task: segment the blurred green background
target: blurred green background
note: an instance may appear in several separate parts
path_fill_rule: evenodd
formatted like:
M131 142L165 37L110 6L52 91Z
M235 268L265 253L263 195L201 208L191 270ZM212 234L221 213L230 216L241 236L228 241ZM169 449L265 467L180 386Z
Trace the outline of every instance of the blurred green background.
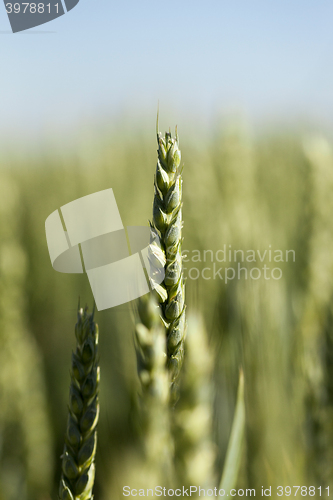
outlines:
M86 276L60 274L52 269L45 238L44 220L62 205L102 189L113 188L124 226L145 225L151 217L156 156L155 118L159 100L161 132L178 124L184 166L184 248L191 259L194 250L216 252L221 249L266 251L265 261L241 263L245 268L280 267L282 279L237 279L187 279L186 292L188 310L202 311L214 364L214 437L218 450L216 475L221 475L235 406L239 366L244 369L247 424L245 453L239 478L239 488L284 485L332 486L333 455L333 336L332 287L333 255L332 195L333 185L332 1L328 0L230 1L169 0L165 5L152 0L118 2L82 0L73 10L51 23L13 36L4 7L0 11L1 67L0 120L0 500L56 500L64 435L66 425L71 352L75 346L74 330L78 297L91 308L93 299ZM100 329L101 399L95 500L121 499L122 486L136 483L140 435L137 422L137 393L139 389L133 340L133 303L97 313ZM213 268L237 267L239 262L226 263L215 261L186 263L187 268L209 269L205 276L213 276ZM269 262L269 250L295 250L295 262Z
M180 143L184 165L184 246L189 259L194 250L217 250L225 248L248 250L295 250L295 261L271 263L267 251L265 261L241 263L250 271L252 267L280 267L282 279L245 279L244 275L225 284L221 279L187 279L186 288L188 310L202 311L214 360L214 438L218 446L217 471L222 469L234 411L239 367L244 368L247 423L245 453L239 481L240 488L284 485L333 486L331 470L333 466L333 236L333 149L331 141L323 135L288 129L254 134L242 119L231 119L227 122L217 120L210 133L196 135L191 125L179 124ZM78 297L92 308L93 299L86 275L60 274L52 269L46 243L44 224L48 215L61 206L84 195L112 187L124 225L146 225L152 214L153 182L157 148L154 127L125 121L92 135L81 134L80 141L61 150L49 144L25 151L8 150L1 158L0 181L0 500L48 500L56 498L67 413L70 362L75 343L74 329ZM96 318L100 328L101 400L95 500L121 498L121 487L131 482L139 436L135 416L138 386L133 335L132 303L97 313ZM214 268L211 262L189 262L187 267ZM220 263L214 258L217 267L237 267L238 262Z

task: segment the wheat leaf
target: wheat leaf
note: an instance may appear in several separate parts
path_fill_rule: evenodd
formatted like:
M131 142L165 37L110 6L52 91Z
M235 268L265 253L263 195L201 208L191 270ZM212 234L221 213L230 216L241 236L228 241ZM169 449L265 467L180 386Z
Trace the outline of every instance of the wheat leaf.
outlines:
M242 371L240 372L236 407L226 457L222 477L219 488L227 492L236 486L239 471L244 447L245 425L245 413L244 390L244 376Z

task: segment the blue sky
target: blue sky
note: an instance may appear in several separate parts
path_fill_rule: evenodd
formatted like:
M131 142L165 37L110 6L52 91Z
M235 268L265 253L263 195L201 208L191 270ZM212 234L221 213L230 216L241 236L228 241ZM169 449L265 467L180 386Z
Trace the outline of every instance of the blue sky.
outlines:
M22 131L42 133L46 130L64 130L68 133L80 124L101 120L111 120L123 113L155 119L158 99L161 111L179 121L193 115L208 121L217 114L241 111L252 121L262 122L284 119L304 118L326 124L333 124L333 0L268 0L170 1L166 2L144 1L81 0L71 12L54 21L24 33L11 34L5 8L0 6L0 29L1 93L0 100L1 132L7 136L13 136Z

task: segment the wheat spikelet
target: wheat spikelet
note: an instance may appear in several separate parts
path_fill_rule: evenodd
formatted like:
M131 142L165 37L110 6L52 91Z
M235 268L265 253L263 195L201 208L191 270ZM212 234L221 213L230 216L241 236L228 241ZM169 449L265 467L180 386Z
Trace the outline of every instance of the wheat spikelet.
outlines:
M177 378L183 362L184 352L184 342L186 329L185 310L185 293L182 264L181 246L182 240L182 179L180 167L181 155L178 143L178 136L176 130L176 137L172 138L170 133L166 133L163 138L159 132L157 136L158 144L158 158L155 179L155 188L153 208L153 224L151 228L153 238L158 235L160 243L159 253L163 255L159 259L165 259L165 276L163 286L157 286L153 284L161 304L161 312L167 331L167 363L173 385Z
M99 369L97 356L98 348L98 327L94 320L94 312L89 315L86 309L78 309L78 319L75 329L77 344L76 352L72 354L72 361L69 412L64 450L62 457L62 475L60 483L59 496L60 500L91 500L95 474L95 466L94 462L97 442L97 433L96 429L99 413L98 393L99 379Z

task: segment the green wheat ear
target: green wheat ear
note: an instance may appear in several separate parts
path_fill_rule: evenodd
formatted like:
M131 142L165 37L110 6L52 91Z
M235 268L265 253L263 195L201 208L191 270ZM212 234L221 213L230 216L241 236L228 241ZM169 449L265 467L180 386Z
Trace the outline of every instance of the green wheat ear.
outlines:
M174 412L173 428L175 440L175 468L178 478L178 484L188 487L192 485L200 485L204 488L210 488L215 481L214 474L214 465L216 458L216 446L212 439L213 417L212 411L213 401L213 393L212 374L214 363L208 344L206 331L201 317L191 314L188 321L188 334L186 338L186 357L183 370L180 379L180 397Z
M150 478L154 475L154 480L160 480L171 481L172 473L173 442L170 431L169 408L169 377L166 365L165 338L165 333L159 313L159 306L151 292L138 300L138 310L139 320L136 325L135 331L136 337L136 347L138 366L138 373L142 388L141 405L144 436L144 452Z
M69 412L64 450L62 457L62 475L60 483L59 496L60 500L91 500L95 474L95 456L97 441L97 432L96 428L99 414L98 391L99 382L98 349L98 327L94 320L94 310L91 314L79 307L78 312L78 319L75 329L77 344L76 352L72 354L72 362L69 404Z
M186 329L185 310L185 292L182 263L181 247L182 239L182 178L180 164L181 158L177 130L176 137L172 138L170 133L165 133L164 138L161 133L157 133L158 149L158 158L154 185L155 189L153 208L153 224L151 228L152 238L158 236L162 257L164 261L165 277L162 287L153 283L153 287L157 293L158 299L161 304L161 315L165 324L167 333L167 363L173 385L179 374L184 359L184 342Z

